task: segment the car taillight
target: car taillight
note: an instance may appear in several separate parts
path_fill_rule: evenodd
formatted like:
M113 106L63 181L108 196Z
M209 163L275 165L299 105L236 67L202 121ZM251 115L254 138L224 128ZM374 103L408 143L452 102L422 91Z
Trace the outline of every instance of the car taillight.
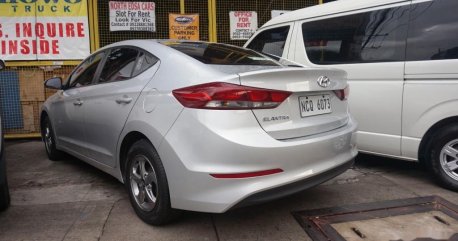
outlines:
M291 92L258 88L220 82L213 82L204 84L187 87L174 90L172 92L176 99L184 106L189 108L208 109L230 110L247 109L265 109L274 108L278 106L291 95Z
M347 99L349 95L350 90L348 84L344 89L336 90L334 90L334 92L339 99L342 100L347 100Z

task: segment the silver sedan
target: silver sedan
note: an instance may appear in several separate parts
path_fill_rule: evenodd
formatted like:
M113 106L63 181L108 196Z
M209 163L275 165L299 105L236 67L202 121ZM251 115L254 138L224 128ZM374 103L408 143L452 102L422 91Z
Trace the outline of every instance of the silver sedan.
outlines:
M149 40L130 40L109 45L93 54L76 67L67 79L53 78L46 81L45 86L59 90L44 103L41 115L42 134L49 160L58 160L64 151L110 174L126 185L133 208L139 217L147 223L157 225L169 222L182 210L222 213L230 209L282 197L319 184L343 172L350 167L357 152L353 135L357 125L348 113L347 103L348 89L345 72L339 70L306 68L298 66L287 66L252 50L216 43Z

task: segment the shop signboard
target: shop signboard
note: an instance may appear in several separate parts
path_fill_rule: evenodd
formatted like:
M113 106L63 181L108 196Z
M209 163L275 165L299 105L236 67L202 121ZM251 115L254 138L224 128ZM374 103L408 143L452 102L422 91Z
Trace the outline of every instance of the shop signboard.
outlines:
M143 31L156 32L156 25L155 6L155 2L132 2L114 1L110 1L109 4L110 28L110 31Z
M75 60L84 59L90 52L89 28L88 19L87 0L30 0L26 1L0 1L0 54L1 58L8 61L13 60Z

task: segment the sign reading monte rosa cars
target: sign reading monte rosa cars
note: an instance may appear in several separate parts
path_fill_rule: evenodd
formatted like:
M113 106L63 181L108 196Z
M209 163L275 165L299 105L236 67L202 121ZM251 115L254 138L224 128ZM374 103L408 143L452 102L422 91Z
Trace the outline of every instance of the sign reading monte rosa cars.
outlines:
M113 1L109 1L110 27L110 31L145 31L156 32L155 2L131 2Z
M90 54L89 30L87 4L87 0L26 0L22 1L0 1L0 55L3 60L60 60L83 59Z
M250 38L254 33L257 30L258 26L257 13L253 11L232 11L229 13L230 17L230 40L246 40Z
M169 16L169 39L189 40L193 40L198 41L199 39L199 14L176 14L170 13Z

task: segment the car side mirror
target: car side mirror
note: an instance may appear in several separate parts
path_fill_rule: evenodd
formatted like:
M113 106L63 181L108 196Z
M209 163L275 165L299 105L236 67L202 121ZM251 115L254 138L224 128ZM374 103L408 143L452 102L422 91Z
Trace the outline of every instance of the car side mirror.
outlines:
M54 77L47 80L46 80L44 84L46 88L52 89L56 89L58 90L62 89L62 78L60 77Z
M2 70L6 68L6 66L3 60L0 60L0 70Z

